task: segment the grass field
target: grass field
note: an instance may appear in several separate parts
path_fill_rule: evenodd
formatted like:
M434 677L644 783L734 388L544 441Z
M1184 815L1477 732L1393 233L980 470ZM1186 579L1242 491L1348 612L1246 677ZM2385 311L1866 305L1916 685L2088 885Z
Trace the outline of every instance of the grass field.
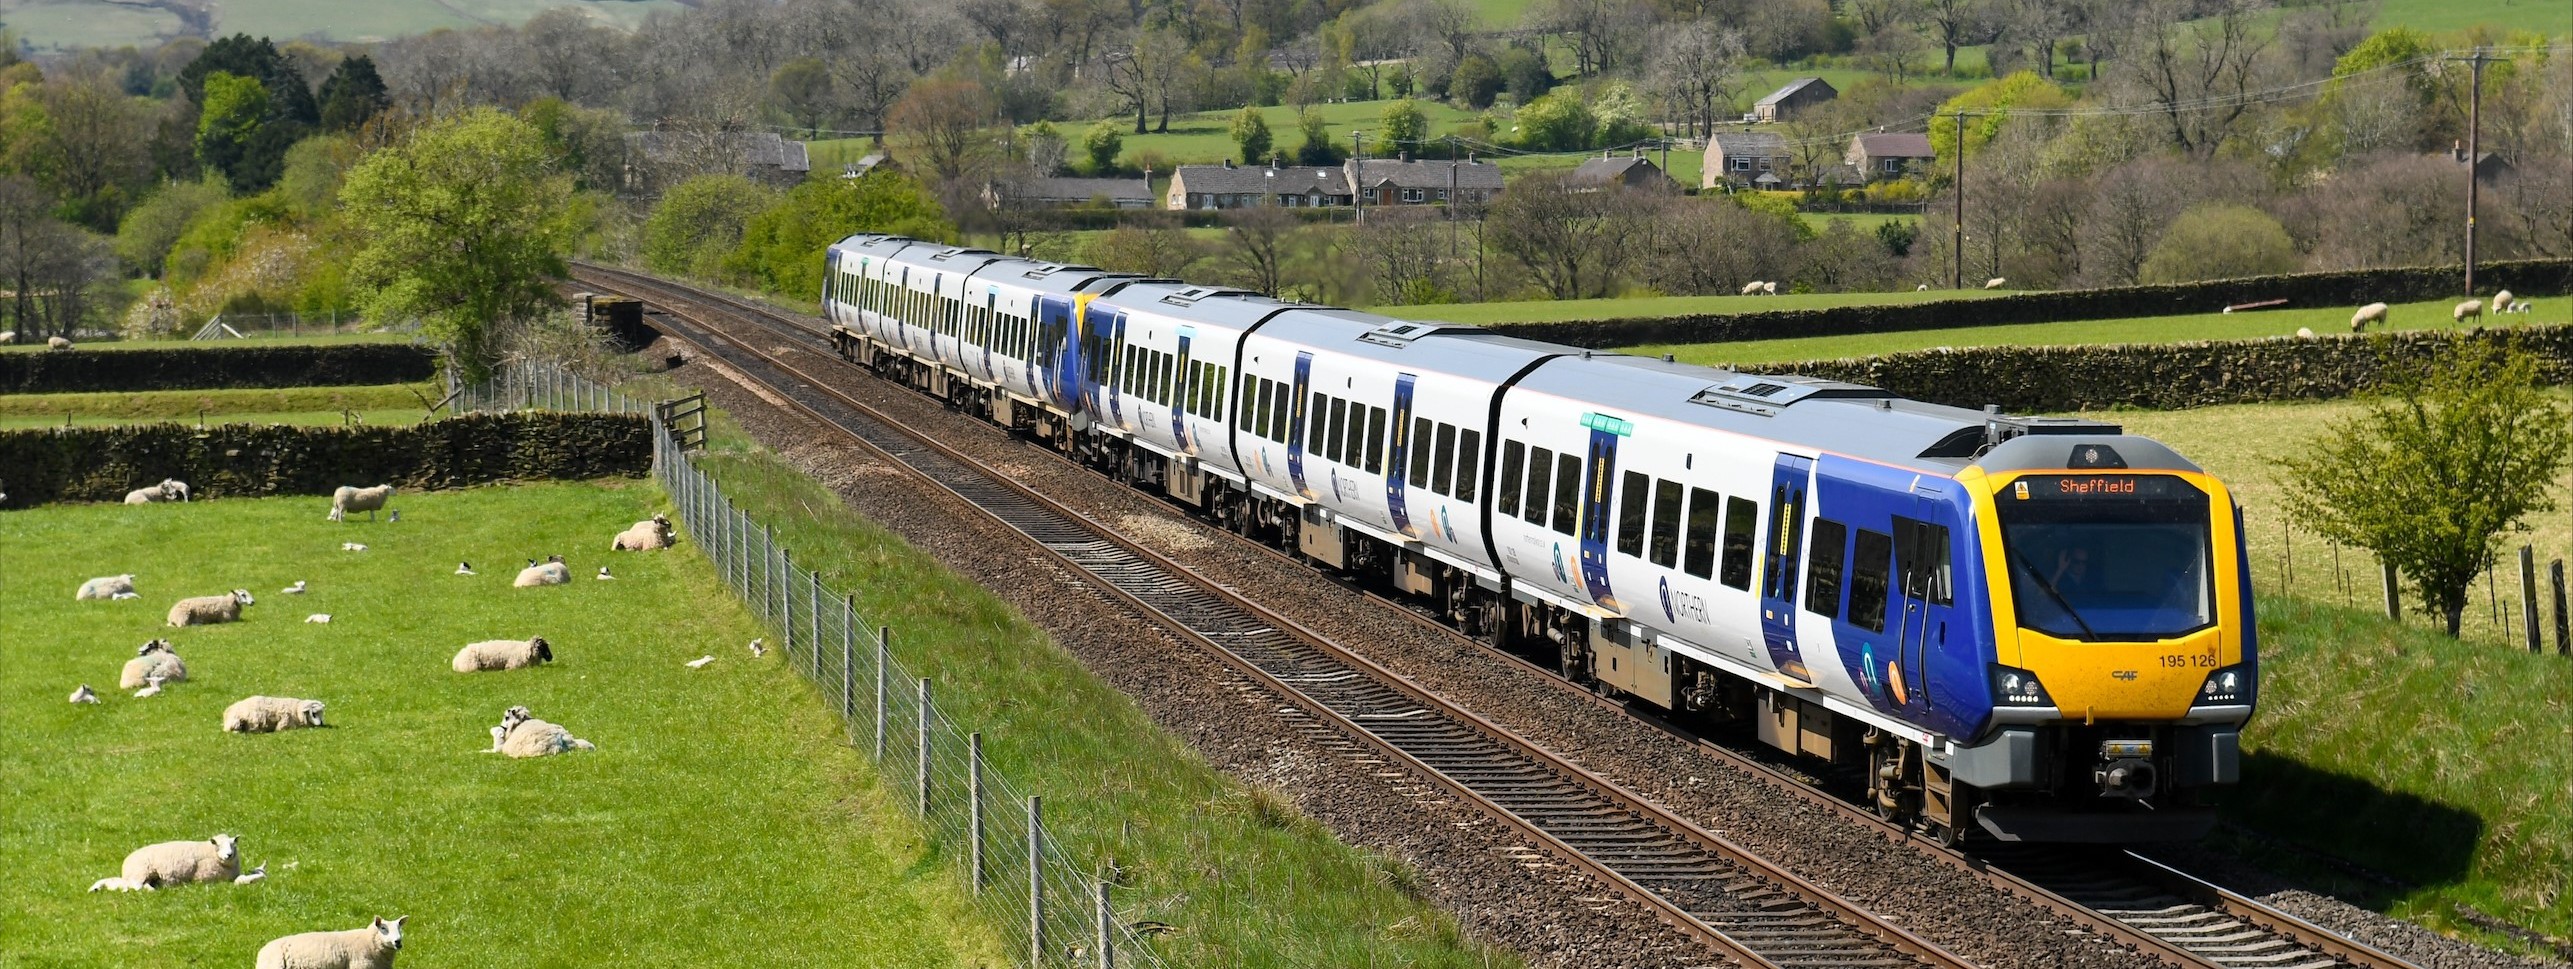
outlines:
M322 345L373 343L408 343L417 340L416 334L395 332L369 332L295 336L261 336L235 340L213 341L164 340L104 340L78 343L73 351L94 350L167 349L192 347ZM48 352L48 346L41 340L31 343L17 343L0 347L0 352Z
M441 393L434 384L342 387L64 394L0 394L0 429L71 424L114 424L168 421L213 424L240 422L306 424L341 424L343 410L355 410L367 424L413 423L427 414L421 397L435 400Z
M408 913L404 966L997 965L1000 955L905 815L888 802L823 705L774 657L756 664L740 648L756 629L692 549L617 558L618 582L589 582L607 535L668 502L645 482L607 481L400 495L403 523L324 523L322 498L302 497L145 506L63 506L0 513L0 636L11 656L0 668L0 770L11 790L0 802L0 860L13 874L0 888L0 964L63 967L240 966L269 938ZM135 846L220 833L240 836L246 863L268 865L265 883L84 895ZM521 762L484 755L488 725L517 703L599 745L597 752ZM330 728L246 737L218 731L222 707L252 693L325 701ZM465 641L545 635L558 662L528 671L458 675L446 663ZM168 634L191 678L142 701L113 692L119 668L143 640ZM165 631L161 615L174 599L236 587L258 596L239 624ZM583 581L560 588L511 590L511 562L564 551ZM69 593L88 576L134 571L141 600L75 603ZM98 706L67 706L63 697L84 681L103 691ZM482 567L476 578L449 575L460 558ZM707 670L681 664L708 652L723 658ZM273 594L294 580L310 581L308 595ZM307 613L332 613L328 626L300 622Z
M2289 336L2302 326L2323 335L2348 334L2349 307L2321 307L2231 314L2211 313L2175 316L1978 327L1705 344L1636 346L1622 350L1642 355L1674 354L1682 361L1720 366L1749 365L1873 355L1941 347L2146 343ZM2394 305L2389 314L2390 329L2421 329L2453 326L2449 312L2455 301L2444 300ZM2538 308L2529 314L2485 318L2490 322L2506 325L2567 322L2568 301L2559 297L2534 300Z
M546 8L571 7L607 24L632 27L654 12L681 9L673 0L334 0L228 0L214 7L217 35L241 32L284 40L316 36L334 41L375 41L436 30L519 24ZM175 34L182 27L174 14L107 0L9 0L0 3L0 16L28 42L39 47L145 45Z
M1373 308L1369 311L1415 319L1491 325L1495 324L1598 320L1873 305L1893 305L1962 298L1980 298L1989 294L1978 291L1935 290L1924 292L1886 292L1783 294L1776 296L1695 296L1568 300L1541 300L1448 304Z

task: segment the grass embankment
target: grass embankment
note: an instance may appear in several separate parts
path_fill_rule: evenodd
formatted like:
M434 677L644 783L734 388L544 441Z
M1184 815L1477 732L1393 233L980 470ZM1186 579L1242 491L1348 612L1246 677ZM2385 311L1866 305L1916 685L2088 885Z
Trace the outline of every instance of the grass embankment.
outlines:
M1647 318L1878 305L1897 305L1943 300L1981 298L1995 294L1976 291L1933 290L1926 291L1784 294L1773 296L1708 295L1569 300L1539 300L1373 307L1369 311L1408 319L1444 321L1482 325Z
M102 340L77 342L74 351L191 348L253 346L257 347L380 343L409 343L417 339L416 334L396 332L367 332L306 335L261 335L217 341L165 340ZM0 346L0 352L50 352L43 339L26 342Z
M0 394L0 430L32 427L173 422L213 426L228 423L335 425L343 423L343 411L354 411L369 425L417 423L428 412L421 400L436 401L442 392L432 383L330 387L55 394Z
M1406 892L1411 876L1401 862L1350 848L1272 792L1253 790L1213 769L1197 754L1153 724L1132 700L1100 681L1012 608L875 524L850 513L836 495L749 441L718 412L705 462L734 500L774 524L799 564L820 570L828 584L855 590L862 615L893 627L896 659L917 675L935 678L939 708L960 723L985 733L990 762L1023 790L1046 796L1048 833L1073 857L1105 867L1110 857L1127 872L1117 904L1129 917L1159 920L1177 927L1156 943L1172 965L1507 967L1515 959L1464 939L1453 919Z
M1747 365L1865 356L1944 347L2161 343L2288 336L2305 327L2323 336L2346 335L2353 307L2335 306L2223 314L2217 313L1942 329L1701 344L1634 346L1620 350L1640 355L1674 354L1680 361L1718 366ZM2370 331L2451 328L2455 299L2392 305L2387 327L2370 327ZM2486 315L2484 325L2499 326L2567 322L2568 302L2559 296L2535 300L2538 308L2529 314Z
M404 966L995 965L997 949L950 881L928 873L935 852L877 786L863 756L843 745L833 716L775 657L753 663L742 647L757 630L693 549L613 558L618 581L592 581L608 535L669 502L645 482L608 481L403 495L401 523L324 523L322 499L303 497L148 506L64 506L0 513L0 639L10 656L0 667L0 772L11 790L0 801L0 931L12 965L145 967L243 964L269 938L408 912ZM267 881L129 894L83 894L136 846L236 834L249 864L267 863ZM597 752L522 762L483 754L490 724L518 703L598 744ZM246 737L219 732L221 709L253 693L324 700L331 728ZM447 664L466 641L545 635L558 662L536 670L462 675ZM149 700L114 693L119 668L143 640L168 635L191 677ZM237 587L258 596L237 625L163 629L171 601ZM518 560L561 551L580 580L565 588L510 589ZM91 575L136 572L140 600L74 603L71 592ZM84 681L103 691L96 707L63 702ZM450 575L459 559L477 563L479 577ZM296 579L312 584L300 597L275 592ZM721 658L709 669L681 665L708 652Z

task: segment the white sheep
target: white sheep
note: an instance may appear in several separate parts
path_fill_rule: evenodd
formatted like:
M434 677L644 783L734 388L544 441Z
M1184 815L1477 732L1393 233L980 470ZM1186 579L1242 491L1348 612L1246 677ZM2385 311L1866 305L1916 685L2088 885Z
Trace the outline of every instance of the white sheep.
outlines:
M218 834L204 841L174 841L145 846L132 852L124 859L121 876L101 879L91 885L88 891L151 891L162 887L194 883L228 881L238 884L249 884L240 868L237 838L226 834Z
M96 704L100 701L92 688L86 684L82 684L70 695L69 702L73 704Z
M396 955L403 945L402 924L407 915L388 920L374 917L368 926L352 930L302 933L275 939L261 948L256 957L256 969L391 969Z
M531 560L529 565L518 574L513 583L514 587L531 587L566 584L570 581L570 573L567 565L559 555L553 555L547 562L539 564Z
M2374 302L2361 307L2353 314L2350 325L2353 333L2362 332L2369 324L2385 324L2390 308L2385 302Z
M184 502L190 500L187 484L173 479L166 479L159 484L131 490L122 501L126 505L137 505L164 502Z
M242 607L254 604L255 600L246 589L237 589L227 595L194 597L180 600L171 607L167 617L167 625L175 627L233 622L239 620Z
M85 581L76 594L76 601L87 600L110 600L123 593L135 592L133 585L134 574L98 577Z
M2461 323L2469 318L2480 319L2483 314L2484 306L2482 301L2470 299L2456 304L2452 311L2452 321Z
M109 597L113 600L121 601L141 598L138 593L129 591L115 593Z
M1777 281L1764 281L1762 285L1762 291L1764 295L1777 295Z
M2300 327L2296 332L2295 336L2300 340L2305 341L2312 341L2317 339L2317 335L2312 329L2308 328Z
M74 344L69 340L61 336L48 337L47 345L49 349L58 351L74 349Z
M133 694L134 698L147 698L159 695L162 691L164 681L162 677L155 675L147 678L147 684Z
M2513 312L2516 301L2514 294L2509 289L2501 289L2493 297L2490 304L2491 311L2496 314Z
M1764 282L1755 280L1747 283L1740 290L1738 295L1754 295L1760 293Z
M577 750L595 750L595 745L588 741L573 737L565 728L533 717L524 706L517 706L505 711L492 751L514 758L533 758Z
M344 486L337 488L333 494L331 511L327 517L328 521L345 521L347 513L359 511L369 512L371 522L375 517L375 512L383 508L396 489L391 485L385 484L367 488Z
M2007 281L2005 277L1994 277L1987 280L1982 288L1986 290L1995 290L2000 288L2005 285Z
M172 650L172 645L167 639L154 639L139 647L136 658L126 661L120 675L119 689L136 689L153 680L164 682L184 682L188 676L183 662Z
M456 672L465 673L489 670L513 670L549 662L554 658L546 640L541 637L532 637L525 640L506 640L484 641L468 644L455 655L451 665Z
M18 331L0 331L0 345L12 345L16 343L18 338Z
M660 550L672 546L674 534L671 523L666 515L657 513L649 519L637 522L614 537L611 550Z
M223 716L223 729L228 732L274 732L291 729L324 726L324 704L320 701L281 697L253 696L236 702L225 709Z
M1916 286L1916 292L1927 292L1929 288L1928 284L1924 283Z

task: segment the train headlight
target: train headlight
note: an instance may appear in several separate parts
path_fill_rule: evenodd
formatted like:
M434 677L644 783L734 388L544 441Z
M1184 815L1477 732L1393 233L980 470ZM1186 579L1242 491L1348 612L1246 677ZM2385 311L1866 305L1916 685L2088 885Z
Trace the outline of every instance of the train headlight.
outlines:
M1996 664L1992 669L1993 694L1997 705L2004 707L2046 707L2054 705L2052 699L2034 674L2025 670Z
M2255 688L2252 670L2246 664L2219 668L2208 675L2194 701L2197 705L2237 705L2251 702Z

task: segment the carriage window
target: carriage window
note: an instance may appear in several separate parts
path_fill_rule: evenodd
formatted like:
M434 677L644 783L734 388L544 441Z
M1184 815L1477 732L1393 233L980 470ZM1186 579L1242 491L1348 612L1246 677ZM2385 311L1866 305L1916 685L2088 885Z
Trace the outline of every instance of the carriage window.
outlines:
M1498 471L1498 481L1501 489L1496 501L1496 512L1501 515L1514 517L1518 515L1523 483L1522 477L1523 445L1516 441L1506 441L1500 467Z
M1307 426L1306 452L1318 457L1324 455L1323 446L1326 434L1328 422L1324 396L1318 393L1309 394L1309 405L1304 419Z
M1275 401L1271 415L1272 424L1270 437L1282 443L1286 442L1290 425L1291 407L1289 395L1293 392L1291 386L1283 382L1271 381L1271 392Z
M1834 618L1839 614L1842 576L1847 539L1847 527L1842 523L1827 519L1817 519L1812 527L1808 553L1807 585L1808 589L1807 609L1814 614Z
M1749 590L1757 529L1756 518L1759 509L1754 501L1740 497L1733 497L1728 500L1728 512L1725 525L1723 566L1721 580L1724 584L1738 589Z
M1387 409L1371 407L1369 411L1369 423L1365 459L1366 470L1370 473L1383 473L1383 465L1384 447L1388 414Z
M1901 578L1905 595L1944 605L1952 602L1950 586L1950 560L1948 552L1948 529L1944 526L1898 516L1894 520L1897 537L1896 574Z
M1434 455L1434 472L1430 489L1437 494L1448 495L1452 493L1455 437L1456 427L1441 423L1436 426L1436 447Z
M1409 470L1408 479L1410 487L1424 489L1428 487L1431 458L1428 450L1431 422L1425 418L1415 418L1407 442Z
M1548 485L1554 464L1555 454L1551 450L1541 447L1533 447L1528 469L1526 502L1523 511L1523 517L1528 523L1542 527L1546 521L1546 505L1549 493Z
M1582 490L1581 460L1575 455L1564 453L1557 456L1552 528L1565 535L1574 535Z
M1892 536L1861 528L1856 539L1854 557L1850 571L1850 599L1848 609L1848 622L1870 632L1883 632L1889 597L1889 567L1893 545Z
M1213 373L1212 389L1209 394L1209 418L1219 422L1226 419L1226 405L1230 395L1226 392L1227 380L1229 376L1228 368L1216 367Z
M1479 472L1479 456L1480 432L1467 429L1461 431L1456 487L1454 494L1459 500L1476 501Z
M1185 378L1178 366L1178 358L1171 354L1157 354L1159 364L1156 380L1156 402L1164 406L1170 406L1178 401L1178 381Z
M1345 464L1344 456L1346 420L1346 402L1336 398L1329 398L1329 425L1327 434L1325 456Z
M1677 567L1680 542L1683 492L1677 483L1656 478L1656 488L1652 507L1650 560L1653 564L1666 568Z
M1718 494L1704 489L1691 487L1687 515L1685 572L1699 578L1709 578L1713 575L1720 510Z
M1643 553L1643 540L1646 529L1646 512L1650 479L1642 473L1627 470L1623 475L1618 526L1617 550L1623 554L1640 558Z

